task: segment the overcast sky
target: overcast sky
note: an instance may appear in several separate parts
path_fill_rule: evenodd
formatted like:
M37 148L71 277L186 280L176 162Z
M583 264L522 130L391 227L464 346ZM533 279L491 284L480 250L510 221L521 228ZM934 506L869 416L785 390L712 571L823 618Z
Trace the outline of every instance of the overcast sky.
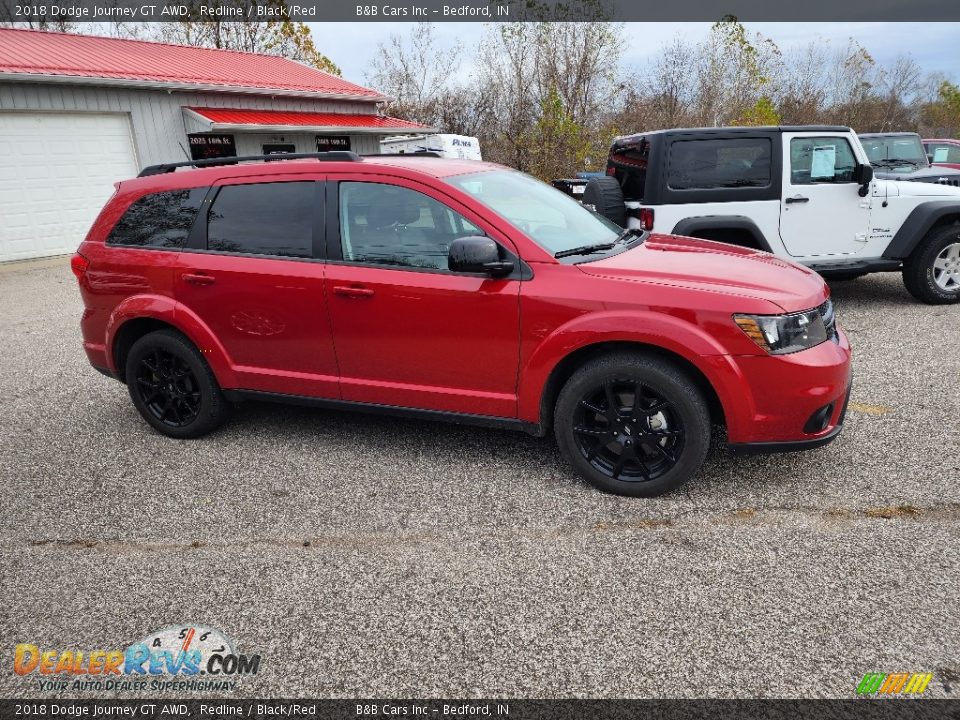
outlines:
M759 32L772 39L783 49L806 44L819 37L833 46L845 47L848 38L854 37L882 64L887 64L901 54L910 54L926 72L941 71L955 81L960 80L960 23L744 23L750 32ZM316 46L340 66L346 79L361 83L378 44L387 40L392 33L403 34L412 24L400 23L310 23ZM628 41L624 61L626 67L643 65L647 59L655 55L661 45L677 34L691 40L698 40L706 36L712 23L626 23L625 36ZM484 31L483 23L436 23L437 35L445 46L453 46L459 38L470 52ZM465 61L462 72L470 71Z

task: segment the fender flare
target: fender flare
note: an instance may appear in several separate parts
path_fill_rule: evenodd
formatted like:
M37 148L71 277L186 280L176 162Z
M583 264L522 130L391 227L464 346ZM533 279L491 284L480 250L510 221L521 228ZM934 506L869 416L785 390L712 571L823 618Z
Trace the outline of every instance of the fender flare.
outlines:
M955 214L960 220L960 202L953 200L946 201L933 201L922 203L912 210L890 242L882 256L885 259L897 260L909 257L917 246L936 223L945 217Z
M168 297L160 295L135 295L124 299L113 311L106 325L106 357L110 370L117 375L119 370L115 362L115 344L118 333L126 323L143 319L150 319L162 322L181 332L198 348L209 365L221 387L229 388L235 386L236 382L233 364L226 350L210 329L197 315L181 304Z
M767 252L773 252L769 243L756 223L750 217L739 215L709 215L689 217L680 220L674 227L670 234L685 236L695 236L696 232L708 229L739 230L748 233L756 242L759 248Z
M518 412L520 419L542 424L541 405L548 380L560 363L574 353L594 345L616 342L649 346L681 357L700 372L715 392L730 423L738 420L728 415L733 409L744 405L744 380L725 348L703 330L683 320L651 311L610 311L580 316L559 327L539 344L521 368L518 392Z

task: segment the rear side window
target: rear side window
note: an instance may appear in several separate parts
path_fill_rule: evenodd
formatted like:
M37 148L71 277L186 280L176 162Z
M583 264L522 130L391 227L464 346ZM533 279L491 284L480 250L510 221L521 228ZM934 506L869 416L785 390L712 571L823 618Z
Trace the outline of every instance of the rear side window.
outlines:
M771 183L771 172L772 144L770 138L734 138L728 139L681 140L672 143L671 147L667 180L669 188L678 190L750 187L768 187Z
M159 192L146 195L135 201L127 210L117 223L106 240L107 244L114 245L176 249L183 248L208 188L189 189Z
M313 213L315 198L315 182L279 182L223 186L219 191L208 213L208 249L218 252L300 258L312 258Z
M649 161L650 145L646 138L629 138L613 143L608 161L608 168L613 168L615 176L620 183L626 199L635 200L642 200L644 195Z

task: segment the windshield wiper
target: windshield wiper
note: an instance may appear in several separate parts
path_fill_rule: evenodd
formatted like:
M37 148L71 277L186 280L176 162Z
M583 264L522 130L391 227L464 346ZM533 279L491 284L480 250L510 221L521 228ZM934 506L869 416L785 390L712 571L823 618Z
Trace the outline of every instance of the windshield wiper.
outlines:
M915 166L919 166L923 164L922 161L907 159L879 159L881 160L870 161L875 165L881 167L893 167L905 165Z
M629 238L637 236L642 236L647 232L637 228L627 228L620 234L614 244L620 244L626 242Z
M626 242L629 238L637 236L643 236L646 232L635 228L627 228L620 234L614 242L580 246L557 252L553 257L560 258L572 256L592 254L612 249Z
M556 258L562 258L571 256L592 254L612 249L617 246L618 242L612 243L605 243L581 246L559 251L553 256Z

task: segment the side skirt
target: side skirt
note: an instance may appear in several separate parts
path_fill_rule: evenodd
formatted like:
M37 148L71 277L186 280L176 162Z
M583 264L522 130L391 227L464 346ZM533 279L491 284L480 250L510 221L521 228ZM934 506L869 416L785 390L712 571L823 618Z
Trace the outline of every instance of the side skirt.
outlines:
M545 431L541 424L528 422L513 418L507 418L404 407L392 406L369 403L248 390L226 390L222 391L230 402L252 401L271 402L344 411L386 415L423 420L444 422L519 431L538 437L545 436Z

